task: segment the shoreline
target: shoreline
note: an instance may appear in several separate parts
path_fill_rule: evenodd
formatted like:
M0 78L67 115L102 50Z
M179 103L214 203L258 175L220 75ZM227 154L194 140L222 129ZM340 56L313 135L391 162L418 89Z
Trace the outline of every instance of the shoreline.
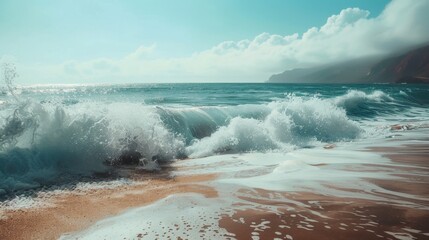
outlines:
M215 175L202 175L198 176L179 177L168 180L149 180L133 186L127 186L111 189L102 189L82 195L71 193L61 194L48 199L50 206L14 211L7 211L4 218L0 219L0 239L57 239L64 233L77 231L86 228L97 221L107 217L116 215L128 209L152 203L169 195L186 192L191 193L198 193L210 198L217 195L216 190L201 185L200 183L213 179Z
M397 205L388 202L355 198L343 198L311 192L301 192L283 193L285 199L290 199L306 205L286 204L272 200L272 195L277 193L258 189L249 190L252 197L244 197L246 201L253 201L262 206L279 206L279 210L275 212L269 211L270 208L256 210L251 208L238 210L231 216L224 215L221 221L221 226L245 240L256 236L260 239L314 239L331 240L333 235L337 239L429 239L429 188L429 162L425 154L429 149L429 145L406 145L402 147L395 147L371 148L370 151L379 153L395 162L408 164L411 170L425 171L426 176L419 176L417 180L413 172L408 175L402 175L402 181L388 179L384 180L378 179L364 179L367 181L387 190L416 196L422 199L411 199L404 196L404 200L413 202L424 207L423 209ZM254 227L265 222L263 229ZM412 158L408 159L409 152L413 154ZM389 198L397 198L397 196L385 196ZM317 215L311 212L317 210Z
M183 176L177 176L171 179L137 180L137 184L110 189L99 189L80 195L72 193L54 196L48 199L52 206L5 212L5 218L0 219L0 239L56 239L62 235L90 228L100 220L115 216L120 216L125 212L137 210L143 206L149 206L169 196L194 193L216 202L234 198L234 203L224 206L218 216L219 227L224 228L231 235L218 235L224 238L252 239L313 239L332 239L332 235L339 239L416 239L429 238L429 227L425 223L429 222L429 191L426 187L429 183L429 162L426 161L429 144L389 147L371 148L367 150L389 158L392 162L401 164L401 167L391 165L389 174L395 175L397 169L401 180L364 178L360 180L398 194L392 195L385 192L370 192L375 199L356 198L352 195L358 191L369 191L365 189L361 190L342 188L341 184L325 185L330 189L350 193L350 197L333 196L328 193L304 191L283 191L267 190L242 186L231 190L214 182L223 176L215 174L206 174ZM150 239L149 232L139 231L133 237L139 239ZM331 164L318 164L319 169L329 168ZM383 169L370 164L365 164L365 168ZM204 237L208 230L202 228L200 237ZM378 200L383 198L393 200L389 201ZM337 151L333 148L325 151Z

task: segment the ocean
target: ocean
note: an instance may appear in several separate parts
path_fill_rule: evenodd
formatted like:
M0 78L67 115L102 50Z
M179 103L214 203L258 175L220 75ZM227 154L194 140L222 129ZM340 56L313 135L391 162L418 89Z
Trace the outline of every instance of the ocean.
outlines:
M402 130L415 129L429 124L429 85L361 85L253 84L199 84L145 84L111 85L45 85L16 87L12 93L4 89L0 94L0 196L9 196L31 189L74 182L87 178L94 179L100 173L111 172L125 164L148 170L157 170L164 164L182 159L193 159L227 154L260 153L283 153L326 146L346 145L394 138L396 133L392 129Z
M405 84L338 85L274 84L199 84L62 85L19 86L2 89L0 93L0 239L297 239L380 239L424 239L428 237L429 205L428 187L429 86Z

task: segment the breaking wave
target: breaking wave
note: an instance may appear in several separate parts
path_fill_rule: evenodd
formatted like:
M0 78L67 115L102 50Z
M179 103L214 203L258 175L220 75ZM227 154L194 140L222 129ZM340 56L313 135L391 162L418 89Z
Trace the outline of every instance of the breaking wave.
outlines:
M212 155L217 153L230 152L263 151L281 149L287 149L299 147L305 147L316 142L334 142L355 139L363 130L354 122L349 119L343 109L337 107L329 101L314 98L307 100L297 97L290 97L287 101L277 102L273 102L265 106L269 109L267 115L260 119L238 117L232 118L228 125L221 127L210 136L196 141L190 146L186 148L188 155L192 157L200 157Z
M350 91L343 95L332 98L308 97L289 95L284 99L267 103L227 106L185 107L161 107L134 102L76 101L37 101L33 100L1 102L0 107L0 194L52 184L71 176L89 176L95 172L104 172L123 164L130 164L151 170L156 168L159 163L187 157L195 158L225 153L234 153L258 151L289 151L296 148L309 147L319 144L353 140L360 137L365 131L353 117L359 114L374 114L375 105L395 101L392 97L380 91L375 91L369 94L359 91ZM362 107L370 112L362 113Z
M67 174L76 175L83 175L105 170L108 166L119 164L147 164L154 161L159 162L184 157L197 157L228 152L263 151L305 146L314 141L328 142L355 139L361 131L357 124L347 118L345 111L328 102L315 98L309 100L293 97L286 101L269 103L271 104L227 107L183 108L162 108L133 103L81 103L67 106L54 104L29 102L21 103L15 108L11 106L1 112L3 116L0 131L0 180L5 191L38 187Z
M379 110L383 109L381 106L387 102L391 103L394 99L387 94L379 90L374 91L368 94L362 91L354 90L349 90L346 94L341 96L335 97L334 102L336 105L346 110L348 114L358 116L362 116L369 117L377 114Z
M165 128L157 115L143 106L135 104L113 104L109 105L89 104L74 105L67 108L56 106L28 102L10 111L10 115L2 120L0 131L0 176L1 188L8 190L14 190L32 188L47 184L65 175L86 175L99 171L105 171L108 166L123 162L125 163L151 161L161 161L175 158L180 153L184 146L181 138L175 136Z

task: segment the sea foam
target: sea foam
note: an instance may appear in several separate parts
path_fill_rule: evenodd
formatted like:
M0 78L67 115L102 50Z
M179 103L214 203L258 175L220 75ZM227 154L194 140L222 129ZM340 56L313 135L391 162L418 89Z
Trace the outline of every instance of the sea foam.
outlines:
M230 153L261 152L288 152L296 149L313 147L328 143L348 142L363 138L378 136L384 137L389 131L388 127L372 126L366 119L385 111L397 111L398 119L404 117L403 96L399 92L395 98L381 90L369 91L351 90L342 94L334 94L329 97L312 90L314 94L287 94L271 102L266 99L253 101L246 95L246 104L235 104L235 97L231 100L233 104L202 105L176 104L150 105L138 99L141 89L157 96L159 92L152 93L152 88L99 86L74 86L64 89L57 87L22 88L16 99L10 96L2 96L0 110L0 193L6 194L20 190L35 188L69 181L77 177L90 176L95 172L106 172L122 164L133 164L143 168L158 169L157 164L175 159L199 157ZM428 113L426 108L414 108L409 115L423 116ZM210 88L202 88L200 95L206 93L216 96L229 96L211 92ZM414 105L419 105L424 99L412 99ZM159 91L171 91L167 87L161 86ZM389 122L378 121L389 127Z
M258 119L237 117L232 119L227 126L222 126L210 136L197 141L186 148L188 155L192 157L200 157L225 152L236 152L263 151L279 149L286 150L298 147L303 147L310 146L316 142L330 142L345 141L355 139L363 130L354 122L349 119L344 110L331 103L330 101L313 98L306 100L299 97L291 97L285 101L268 103L265 107L269 109L268 113L263 119Z

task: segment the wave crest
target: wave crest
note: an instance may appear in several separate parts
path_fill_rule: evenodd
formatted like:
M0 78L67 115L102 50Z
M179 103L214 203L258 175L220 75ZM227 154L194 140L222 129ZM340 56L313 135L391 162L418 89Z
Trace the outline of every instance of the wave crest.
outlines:
M285 101L269 103L266 107L270 109L269 114L260 120L237 117L232 119L228 125L220 128L210 136L197 141L190 146L186 148L188 155L192 157L200 157L207 156L221 152L262 151L280 149L284 150L296 147L305 147L316 142L332 142L355 139L362 131L356 123L348 119L344 109L339 108L327 100L322 100L318 98L312 98L308 100L298 97L291 96Z
M3 117L0 122L0 188L7 192L36 187L55 182L68 176L87 176L94 172L101 172L112 166L123 164L145 165L150 168L157 168L156 163L182 157L199 157L231 152L235 153L255 151L285 151L327 142L348 141L358 138L363 130L353 121L348 118L345 110L329 99L288 96L285 100L262 104L217 107L195 107L189 108L157 107L128 102L120 103L90 102L81 101L73 104L45 102L39 103L29 101L15 105L7 104L0 112Z
M344 109L351 115L364 116L368 116L373 115L379 110L384 108L379 107L384 103L391 102L395 100L389 95L380 90L376 90L370 93L366 93L362 91L356 90L349 90L346 94L334 98L333 101L336 105Z
M136 104L111 104L107 105L91 104L74 105L68 108L51 105L43 105L35 103L25 103L14 110L10 109L11 115L2 122L0 130L0 176L1 188L9 191L32 188L51 183L67 175L88 175L94 172L106 170L108 165L119 163L131 160L135 163L157 161L166 161L176 157L184 150L184 142L180 137L173 134L166 129L157 114L151 108Z

